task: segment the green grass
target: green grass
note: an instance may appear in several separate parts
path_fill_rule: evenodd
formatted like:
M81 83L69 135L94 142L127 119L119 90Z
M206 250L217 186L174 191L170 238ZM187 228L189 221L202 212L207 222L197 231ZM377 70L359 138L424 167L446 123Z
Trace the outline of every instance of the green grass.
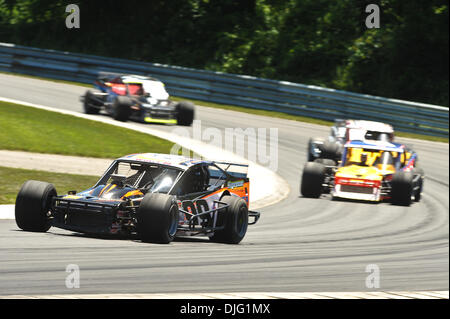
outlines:
M396 136L409 138L416 139L426 140L431 141L438 142L449 143L449 138L447 137L441 137L431 136L419 134L412 133L400 132L396 131L395 134Z
M321 125L328 126L332 126L333 122L301 116L291 115L281 112L261 110L248 108L232 105L222 104L203 101L199 100L189 99L173 96L170 97L175 101L186 100L198 105L214 108L224 109L258 115L278 118ZM440 142L449 143L449 137L438 137L420 134L401 132L396 131L396 135L402 137L426 140ZM76 82L60 80L55 80L34 76L4 72L0 72L1 73L18 75L19 76L29 77L56 82L87 87L92 87L92 85Z
M123 128L58 113L6 102L0 102L0 149L11 150L19 150L33 152L105 158L116 158L127 154L151 152L156 153L169 153L174 143L150 135Z
M0 184L0 204L14 204L17 195L23 183L28 180L37 180L52 183L55 187L59 195L62 194L66 194L70 190L82 191L94 185L100 177L57 173L13 168L0 167L0 177L2 181Z

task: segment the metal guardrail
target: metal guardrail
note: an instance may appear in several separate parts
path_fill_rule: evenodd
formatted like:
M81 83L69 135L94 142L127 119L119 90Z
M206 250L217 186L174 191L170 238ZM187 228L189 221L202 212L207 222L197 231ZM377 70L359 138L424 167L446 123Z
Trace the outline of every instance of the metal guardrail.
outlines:
M109 72L148 75L159 78L165 83L168 91L171 95L205 101L279 112L332 121L336 118L350 118L380 121L392 124L396 130L442 137L448 137L449 109L445 107L372 96L325 88L282 81L269 80L250 76L229 74L182 67L120 59L34 48L4 43L0 43L0 71L11 72L86 83L92 83L100 72Z

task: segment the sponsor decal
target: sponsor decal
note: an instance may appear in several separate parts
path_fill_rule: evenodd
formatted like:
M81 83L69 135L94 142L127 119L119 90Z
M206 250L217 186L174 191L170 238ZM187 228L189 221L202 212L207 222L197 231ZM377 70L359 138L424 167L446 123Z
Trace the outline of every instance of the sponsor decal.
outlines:
M82 198L82 196L68 195L63 197L65 199L78 199Z
M227 186L232 189L240 187L243 187L244 183L243 179L238 181L232 181L228 182Z

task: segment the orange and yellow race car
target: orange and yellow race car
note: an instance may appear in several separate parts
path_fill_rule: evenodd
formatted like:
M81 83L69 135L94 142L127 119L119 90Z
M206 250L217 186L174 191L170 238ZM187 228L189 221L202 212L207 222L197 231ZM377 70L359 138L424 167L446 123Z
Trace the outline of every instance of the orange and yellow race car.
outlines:
M186 236L203 235L216 242L237 244L244 238L248 226L256 223L260 216L258 212L248 211L250 183L247 173L248 165L194 159L173 155L147 153L127 155L114 161L105 173L93 187L81 192L71 191L68 195L58 196L52 184L35 181L28 181L24 183L16 199L15 216L18 227L27 231L45 232L52 226L76 232L102 234L138 235L143 242L169 243L177 236Z
M356 200L375 201L391 200L395 204L409 206L413 197L416 202L420 200L423 187L424 174L423 170L417 167L417 155L403 145L386 142L371 141L370 143L359 141L351 141L345 144L340 166L325 165L328 163L308 162L304 167L300 191L304 197L319 197L323 193L331 193L333 198L343 198Z

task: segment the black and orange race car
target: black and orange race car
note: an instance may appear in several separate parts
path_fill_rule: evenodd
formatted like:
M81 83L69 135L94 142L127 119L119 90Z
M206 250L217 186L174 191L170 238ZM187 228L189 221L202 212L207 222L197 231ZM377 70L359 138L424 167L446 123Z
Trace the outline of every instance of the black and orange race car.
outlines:
M97 114L102 110L115 119L121 121L126 121L129 119L142 122L172 124L176 124L186 126L190 126L194 118L194 105L187 101L175 102L170 99L163 83L157 79L152 77L137 75L127 75L111 73L100 73L97 80L94 83L95 91L88 90L80 99L82 101L85 113L90 114Z
M191 159L181 156L147 153L124 156L114 161L97 183L93 187L81 192L72 191L66 195L58 196L52 184L36 181L28 181L24 183L16 198L15 217L18 228L27 231L46 232L52 226L81 233L117 235L138 235L143 242L169 243L177 236L188 236L201 235L209 237L212 241L233 244L237 244L244 238L248 226L257 223L260 213L248 210L250 183L247 173L248 165Z

